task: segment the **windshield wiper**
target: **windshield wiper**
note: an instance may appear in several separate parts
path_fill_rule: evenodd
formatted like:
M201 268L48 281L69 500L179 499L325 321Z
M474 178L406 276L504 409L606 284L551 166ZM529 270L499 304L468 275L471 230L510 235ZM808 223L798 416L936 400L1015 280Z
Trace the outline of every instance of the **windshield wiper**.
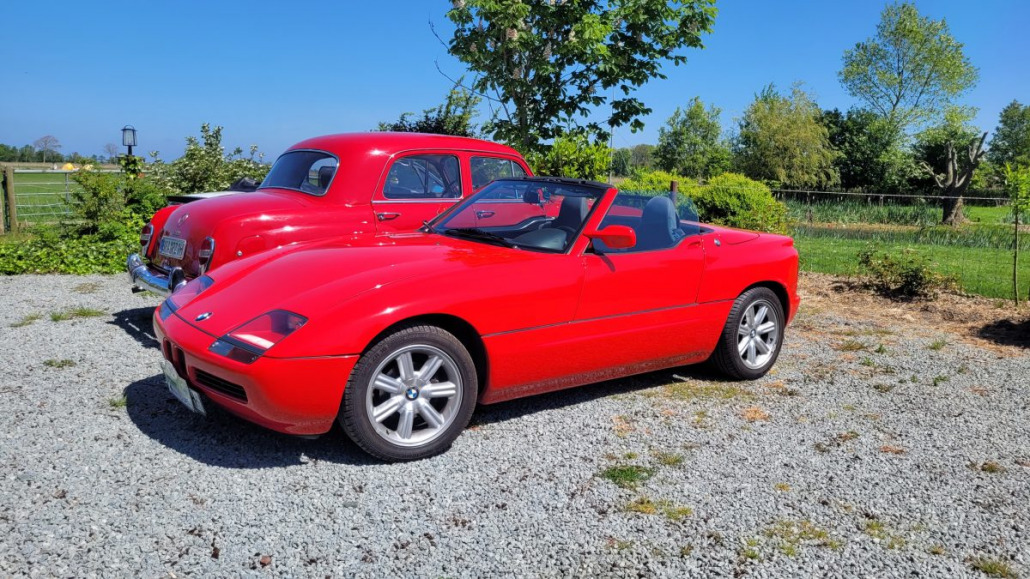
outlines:
M442 231L442 233L463 237L482 240L497 243L506 247L514 247L515 245L505 237L477 228L464 227L466 228L449 228Z

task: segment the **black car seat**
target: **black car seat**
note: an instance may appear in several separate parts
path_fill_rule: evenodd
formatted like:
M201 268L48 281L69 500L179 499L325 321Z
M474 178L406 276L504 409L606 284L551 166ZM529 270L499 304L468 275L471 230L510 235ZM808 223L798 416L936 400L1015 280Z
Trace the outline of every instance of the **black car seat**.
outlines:
M547 226L565 231L569 237L575 234L578 229L582 226L588 212L586 197L570 196L563 197L558 216Z
M319 186L324 192L327 188L335 171L335 167L327 165L319 168L318 173Z
M641 224L637 232L637 243L634 249L638 251L667 248L674 246L684 235L678 226L678 218L675 206L671 199L665 196L658 196L648 201L643 210L641 220Z

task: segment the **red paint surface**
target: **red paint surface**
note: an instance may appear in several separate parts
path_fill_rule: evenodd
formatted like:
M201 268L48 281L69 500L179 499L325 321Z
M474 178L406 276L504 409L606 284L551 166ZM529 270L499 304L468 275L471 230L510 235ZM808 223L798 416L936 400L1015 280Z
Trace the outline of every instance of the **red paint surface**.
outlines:
M383 185L392 162L401 157L418 154L455 154L460 162L462 198L472 194L470 158L474 156L513 160L532 176L524 160L514 149L491 142L460 137L406 133L379 133L373 132L324 136L302 141L289 149L318 149L339 157L340 167L326 194L318 197L287 189L264 189L251 193L238 193L161 209L152 220L155 232L146 254L148 266L163 273L174 267L181 267L188 280L199 275L198 250L203 239L211 235L217 244L208 272L237 259L289 244L335 236L366 236L413 231L455 204L460 198L429 200L387 200L383 195ZM187 247L183 259L172 259L158 255L160 239L166 235L186 239Z
M582 234L565 254L513 249L430 233L340 237L266 252L224 265L210 275L216 283L163 322L154 319L159 339L169 339L187 352L188 364L243 386L251 400L245 405L196 385L192 368L187 373L194 385L232 412L278 431L312 434L327 430L339 409L344 385L356 358L391 326L432 315L433 323L471 328L486 354L481 402L494 402L707 359L715 347L734 299L748 288L761 283L786 294L788 319L797 311L797 253L789 237L706 226L669 249L599 255L589 249L589 240ZM208 352L211 342L247 321L276 308L307 317L307 324L275 345L250 366ZM617 193L610 188L582 229L596 230ZM214 314L199 323L193 320L206 311Z

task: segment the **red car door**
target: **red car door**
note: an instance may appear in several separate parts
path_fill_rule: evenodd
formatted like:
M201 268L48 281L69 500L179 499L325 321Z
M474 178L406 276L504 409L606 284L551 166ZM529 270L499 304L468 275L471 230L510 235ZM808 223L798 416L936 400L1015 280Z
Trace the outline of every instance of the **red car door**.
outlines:
M459 157L453 153L441 152L420 152L394 158L372 198L373 210L378 233L412 232L419 228L424 221L429 221L461 199L463 192Z

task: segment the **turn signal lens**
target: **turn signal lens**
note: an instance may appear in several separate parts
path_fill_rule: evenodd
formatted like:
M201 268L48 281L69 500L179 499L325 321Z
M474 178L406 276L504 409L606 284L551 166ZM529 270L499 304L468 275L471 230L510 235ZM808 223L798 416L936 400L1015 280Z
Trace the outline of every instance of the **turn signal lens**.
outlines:
M297 314L282 310L272 310L244 324L233 330L213 343L209 350L243 363L251 363L266 352L270 348L301 327L307 322L306 318Z
M148 223L141 229L139 240L142 247L146 248L149 244L154 232L154 228L152 224Z

